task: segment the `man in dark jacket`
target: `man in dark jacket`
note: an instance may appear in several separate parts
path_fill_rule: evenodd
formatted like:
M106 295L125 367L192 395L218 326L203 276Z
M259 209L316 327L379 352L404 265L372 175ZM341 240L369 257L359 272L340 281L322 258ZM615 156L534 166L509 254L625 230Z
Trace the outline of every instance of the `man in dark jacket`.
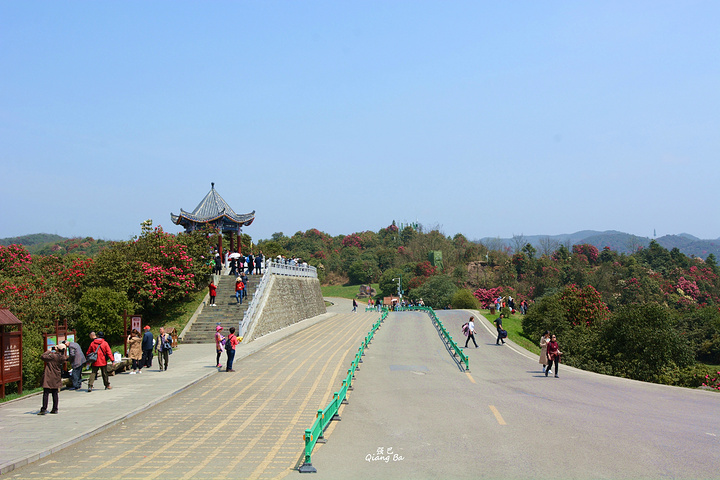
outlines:
M51 414L58 414L58 392L62 385L62 369L63 365L68 358L65 352L65 345L61 343L49 351L44 352L40 357L45 363L45 368L42 380L43 394L42 406L37 415L45 415L47 410L49 395L52 395L53 402Z
M152 332L151 333L150 328L147 324L144 328L144 334L142 340L142 349L143 353L142 364L145 367L151 367L153 355L153 348L154 340Z
M248 275L252 275L253 274L254 264L254 258L251 252L247 257L247 265Z
M256 255L254 260L255 264L255 273L258 275L262 274L262 266L263 256L261 251L258 255Z
M67 348L70 363L72 367L71 379L73 384L72 388L77 390L81 388L82 380L82 369L86 362L86 358L83 353L82 349L78 343L65 341L62 342Z

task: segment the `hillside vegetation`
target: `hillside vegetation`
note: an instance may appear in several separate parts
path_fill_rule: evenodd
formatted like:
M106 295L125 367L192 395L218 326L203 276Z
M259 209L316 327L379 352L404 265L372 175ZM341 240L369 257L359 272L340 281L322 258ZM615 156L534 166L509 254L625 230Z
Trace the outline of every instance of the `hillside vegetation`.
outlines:
M714 253L704 259L687 255L677 247L667 249L655 241L637 246L630 254L588 244L543 243L542 250L516 237L514 246L469 241L460 233L449 238L437 229L427 230L421 225L399 227L394 223L383 229L333 236L314 229L288 236L280 232L256 244L255 253L261 250L266 257L298 257L317 267L321 282L326 285L346 285L336 293L351 296L359 284L374 284L378 299L401 291L406 299L423 301L434 308L486 308L499 296L530 304L527 314L521 317L522 336L534 345L546 328L559 336L564 363L594 371L641 380L678 385L719 387L720 343L720 273ZM207 285L212 247L218 244L217 234L210 230L172 235L144 222L140 236L128 242L72 241L73 248L50 248L51 254L32 254L22 245L0 246L0 307L9 309L23 321L24 346L23 369L26 386L36 386L43 369L39 357L43 332L49 332L56 318L66 318L82 342L89 330L102 329L111 341L120 341L122 310L141 314L153 326L174 317ZM243 252L249 251L252 238L242 235ZM95 244L99 249L92 257L84 251Z
M513 297L516 305L525 300L531 306L522 322L524 336L534 343L546 329L557 334L563 350L565 363L589 370L641 380L686 386L717 385L715 372L720 361L720 276L715 255L710 252L705 260L685 255L676 247L669 250L652 240L646 247L638 245L632 254L619 253L608 247L601 250L591 244L557 245L540 253L530 242L511 247L470 242L461 234L448 238L437 230L424 231L422 226L399 228L393 224L377 232L368 231L333 237L315 229L295 233L291 238L279 233L257 244L266 254L296 256L318 267L323 283L355 285L378 282L378 298L396 294L400 280L405 298L422 301L435 308L472 308L473 301L486 309L496 296ZM442 252L442 263L432 262L430 252Z

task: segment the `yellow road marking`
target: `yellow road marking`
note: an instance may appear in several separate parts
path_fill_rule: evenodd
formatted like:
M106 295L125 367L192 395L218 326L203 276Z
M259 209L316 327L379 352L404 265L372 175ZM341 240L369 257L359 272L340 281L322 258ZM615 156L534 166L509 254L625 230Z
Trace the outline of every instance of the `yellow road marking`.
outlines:
M492 412L500 425L506 425L506 423L500 413L496 408L495 406L491 405L489 405L489 407Z
M470 373L471 372L465 372L470 381L474 384L476 383L476 382Z

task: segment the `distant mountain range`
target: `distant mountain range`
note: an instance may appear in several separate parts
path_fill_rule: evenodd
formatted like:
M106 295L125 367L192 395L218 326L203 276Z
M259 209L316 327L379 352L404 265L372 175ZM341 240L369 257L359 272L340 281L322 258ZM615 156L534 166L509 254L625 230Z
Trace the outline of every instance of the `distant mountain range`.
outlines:
M613 230L605 231L584 230L572 234L550 235L518 235L512 238L486 237L478 241L493 249L505 248L514 251L529 243L538 250L538 254L551 253L562 243L569 248L576 244L591 244L601 250L606 246L619 253L632 253L641 247L646 248L652 239L645 237L641 237ZM49 234L34 234L17 237L0 239L0 245L20 244L25 245L30 253L37 254L62 253L58 251L93 254L110 242L90 238L80 239L69 239L61 236ZM676 235L666 235L655 239L657 243L669 250L676 247L686 255L705 259L711 252L720 260L720 239L704 240L686 233Z
M506 247L514 250L530 243L540 254L555 250L561 243L569 247L576 244L591 244L601 250L606 246L619 253L632 253L641 247L646 248L652 239L645 237L641 237L613 230L603 232L590 230L584 230L572 234L552 235L519 235L512 238L498 238L486 237L479 241L490 248ZM677 247L684 255L699 257L704 259L711 253L720 259L720 239L704 240L686 233L676 235L667 235L653 239L660 245L669 250Z
M92 257L112 243L111 241L100 240L96 240L90 237L80 238L68 238L53 234L39 233L41 234L34 234L0 239L0 245L5 246L14 244L23 245L31 255L61 255L69 253L73 253Z

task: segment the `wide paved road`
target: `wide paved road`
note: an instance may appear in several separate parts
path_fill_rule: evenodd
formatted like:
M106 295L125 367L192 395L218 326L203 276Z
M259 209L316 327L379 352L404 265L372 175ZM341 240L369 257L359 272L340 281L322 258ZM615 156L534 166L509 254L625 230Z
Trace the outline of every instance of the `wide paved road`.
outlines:
M340 388L360 343L378 317L378 313L341 313L274 344L235 363L236 373L217 374L168 400L96 436L7 474L7 478L138 479L169 478L177 479L264 478L283 478L289 474L300 475L295 469L304 449L303 432L313 424L315 412L326 405ZM94 415L90 408L86 414ZM163 374L157 374L159 382Z
M524 478L650 479L673 478L720 478L720 394L637 382L560 367L560 378L544 377L536 358L512 346L495 346L495 332L488 323L479 324L478 348L469 348L470 373L462 373L443 347L426 313L391 313L368 351L352 395L327 443L317 448L312 460L318 471L316 479L407 478L419 479ZM437 313L452 333L458 332L470 313L449 311Z

